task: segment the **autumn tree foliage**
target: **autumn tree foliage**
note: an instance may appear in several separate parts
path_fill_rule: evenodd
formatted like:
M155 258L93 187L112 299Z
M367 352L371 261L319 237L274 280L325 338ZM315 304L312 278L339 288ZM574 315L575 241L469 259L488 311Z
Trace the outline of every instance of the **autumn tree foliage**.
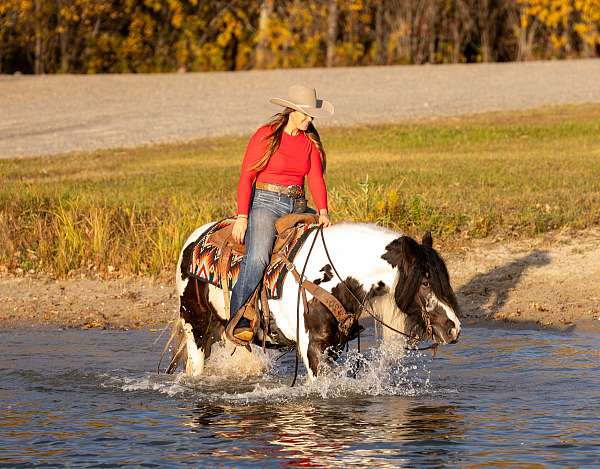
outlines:
M600 0L246 0L0 0L0 73L49 73L151 72L266 69L292 67L478 62L600 56Z

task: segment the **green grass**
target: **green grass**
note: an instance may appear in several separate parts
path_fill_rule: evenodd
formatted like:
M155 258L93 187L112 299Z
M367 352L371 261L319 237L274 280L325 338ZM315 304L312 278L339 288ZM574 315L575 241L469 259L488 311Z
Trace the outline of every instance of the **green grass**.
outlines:
M417 236L430 229L438 239L451 242L471 237L507 236L524 237L563 227L581 229L600 224L600 104L549 108L527 112L499 113L389 125L322 129L321 134L328 153L327 181L333 221L356 220L376 222ZM182 242L195 227L235 212L235 193L240 164L248 137L244 138L207 139L183 145L167 145L47 158L0 161L0 264L9 269L32 269L62 276L75 271L105 271L115 269L124 274L158 274L173 270Z

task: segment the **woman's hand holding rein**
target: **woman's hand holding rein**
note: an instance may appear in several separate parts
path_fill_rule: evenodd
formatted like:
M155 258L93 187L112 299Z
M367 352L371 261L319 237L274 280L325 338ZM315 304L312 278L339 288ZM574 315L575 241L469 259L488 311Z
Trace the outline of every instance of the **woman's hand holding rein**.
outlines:
M243 244L245 235L247 228L248 224L248 220L247 215L238 214L233 227L232 232L232 236L235 242L240 243L238 244Z
M331 225L330 219L328 213L329 212L325 209L321 209L319 215L319 225L323 225L323 227L327 227Z

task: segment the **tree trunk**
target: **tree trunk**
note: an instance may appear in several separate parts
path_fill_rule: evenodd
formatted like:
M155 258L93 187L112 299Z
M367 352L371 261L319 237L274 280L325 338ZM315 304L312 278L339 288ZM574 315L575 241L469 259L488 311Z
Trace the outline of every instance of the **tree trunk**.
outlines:
M42 36L41 13L41 0L35 0L35 46L34 55L35 59L34 64L34 73L39 74L43 73L42 52Z
M429 36L428 49L428 56L427 61L430 63L436 63L436 41L438 32L436 26L437 6L434 1L428 1L428 17L427 27Z
M57 7L57 18L59 33L60 59L60 67L59 69L60 73L69 73L69 56L68 49L69 26L68 22L64 22L61 14L62 6L62 0L58 0Z
M273 10L273 0L263 0L260 7L259 20L257 35L257 43L255 51L255 68L263 69L267 67L268 63L268 29Z
M489 4L487 0L483 0L479 2L479 17L478 22L479 26L480 46L480 53L481 61L485 63L490 61L489 45L489 21L491 21L489 8Z
M429 0L420 0L414 2L411 13L413 25L412 29L413 43L413 51L411 60L413 64L422 64L426 62L429 48L431 31L429 31L430 17L431 12L429 6Z
M480 5L479 16L479 26L481 46L481 59L484 63L495 61L495 52L494 48L496 40L495 27L498 19L500 6L492 0L483 0L478 4Z
M481 52L482 62L486 63L491 61L489 34L487 27L482 30L481 35Z
M452 38L452 48L451 59L452 63L459 63L461 56L461 51L462 47L463 37L462 33L463 29L457 18L452 18L450 26L450 30Z
M530 57L530 51L528 47L528 27L526 26L524 27L522 23L522 15L524 14L519 6L513 9L511 16L511 21L514 26L516 38L517 38L517 49L516 54L515 61L519 62L528 60Z
M375 25L376 47L377 52L376 59L376 64L382 65L386 63L386 54L385 39L384 22L385 0L380 0L377 4L376 8L375 19Z
M327 25L327 37L326 66L331 68L334 64L337 34L338 18L338 11L337 0L329 0L328 16Z

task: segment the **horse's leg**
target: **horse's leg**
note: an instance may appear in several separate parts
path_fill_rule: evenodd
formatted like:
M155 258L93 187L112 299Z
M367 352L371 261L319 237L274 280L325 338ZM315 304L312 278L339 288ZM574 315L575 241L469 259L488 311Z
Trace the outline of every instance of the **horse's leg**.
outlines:
M318 375L319 366L327 349L334 346L339 343L339 335L337 321L327 308L321 303L315 299L309 302L309 307L308 311L305 315L305 326L308 332L308 344L306 352L305 364L307 368L310 380Z
M185 363L186 374L197 375L202 373L204 369L204 360L210 356L211 348L214 341L219 340L223 327L223 321L218 315L208 299L209 284L189 277L186 284L182 285L183 290L180 294L180 315L179 322L182 336L174 352L176 354L180 353L180 358L176 361Z
M316 376L318 372L319 365L326 352L330 354L330 357L336 359L341 340L338 322L330 311L316 298L308 302L309 310L305 317L305 322L309 337L307 351L307 368ZM372 287L369 293L365 292L361 283L351 277L347 277L343 285L341 283L332 288L331 293L341 303L348 314L357 315L362 306L358 298L375 298L384 294L386 290L383 285L378 284ZM354 338L361 331L357 321L354 326L349 332L349 337Z

